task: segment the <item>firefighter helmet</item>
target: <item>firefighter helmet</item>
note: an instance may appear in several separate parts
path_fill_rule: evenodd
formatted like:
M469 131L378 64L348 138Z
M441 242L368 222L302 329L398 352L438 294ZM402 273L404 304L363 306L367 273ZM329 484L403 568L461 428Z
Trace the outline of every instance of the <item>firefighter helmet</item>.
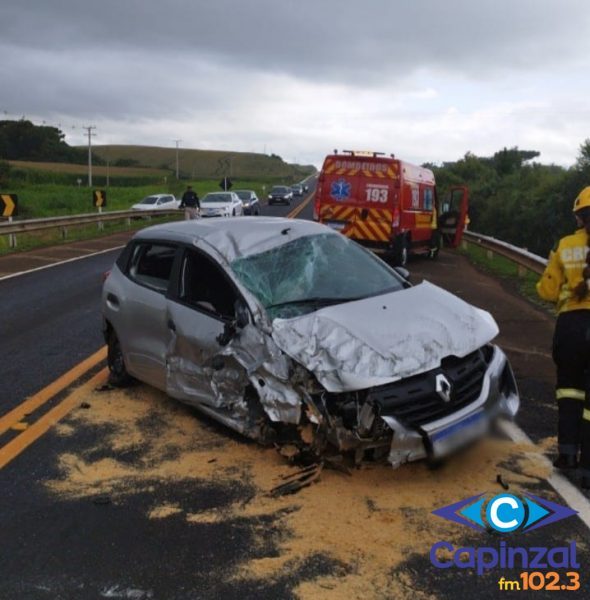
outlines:
M586 207L590 207L590 186L587 186L580 192L574 202L573 211L575 212L582 209Z

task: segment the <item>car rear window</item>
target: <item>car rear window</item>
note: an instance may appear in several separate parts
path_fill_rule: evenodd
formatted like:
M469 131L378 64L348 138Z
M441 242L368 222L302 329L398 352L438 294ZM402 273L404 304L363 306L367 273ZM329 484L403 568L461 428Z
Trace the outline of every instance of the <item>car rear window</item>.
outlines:
M135 281L161 292L166 292L171 274L176 249L172 246L149 243L138 243L133 249L129 265L128 274Z

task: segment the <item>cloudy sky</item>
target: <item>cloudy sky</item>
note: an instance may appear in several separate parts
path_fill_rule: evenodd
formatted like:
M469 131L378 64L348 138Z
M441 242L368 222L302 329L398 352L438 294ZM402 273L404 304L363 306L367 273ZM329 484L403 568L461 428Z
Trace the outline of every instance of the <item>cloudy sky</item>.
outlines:
M590 134L590 5L587 0L223 0L18 0L0 6L0 118L25 118L60 126L70 144L85 143L82 126L96 125L96 144L118 143L172 146L178 138L182 147L277 153L289 162L321 164L324 155L335 148L385 151L417 163L460 159L467 151L487 156L506 146L541 151L540 162L568 166L574 163L580 145Z

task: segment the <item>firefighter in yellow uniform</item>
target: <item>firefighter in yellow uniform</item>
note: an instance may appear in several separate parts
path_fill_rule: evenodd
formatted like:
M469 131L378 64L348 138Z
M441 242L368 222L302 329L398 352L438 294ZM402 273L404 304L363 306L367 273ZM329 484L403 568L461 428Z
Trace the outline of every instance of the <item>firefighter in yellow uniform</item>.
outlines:
M558 456L554 463L557 468L570 469L578 467L578 453L583 488L590 488L590 251L590 185L581 191L575 201L573 210L579 228L571 235L563 237L555 250L551 252L547 266L537 286L537 292L542 299L555 302L558 314L553 341L553 359L557 368L556 396L558 404Z

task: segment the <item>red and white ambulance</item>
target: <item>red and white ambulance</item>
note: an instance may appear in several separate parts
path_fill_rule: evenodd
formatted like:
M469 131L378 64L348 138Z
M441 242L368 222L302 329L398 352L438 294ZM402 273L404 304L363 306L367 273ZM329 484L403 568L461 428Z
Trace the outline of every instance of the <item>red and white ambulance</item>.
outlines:
M405 265L409 253L423 253L434 258L443 244L455 247L460 243L467 216L468 192L465 186L457 186L451 189L448 199L440 202L437 196L434 174L431 170L376 152L336 151L326 157L319 176L315 196L314 219L338 230L343 234L377 252L387 254L396 264Z

